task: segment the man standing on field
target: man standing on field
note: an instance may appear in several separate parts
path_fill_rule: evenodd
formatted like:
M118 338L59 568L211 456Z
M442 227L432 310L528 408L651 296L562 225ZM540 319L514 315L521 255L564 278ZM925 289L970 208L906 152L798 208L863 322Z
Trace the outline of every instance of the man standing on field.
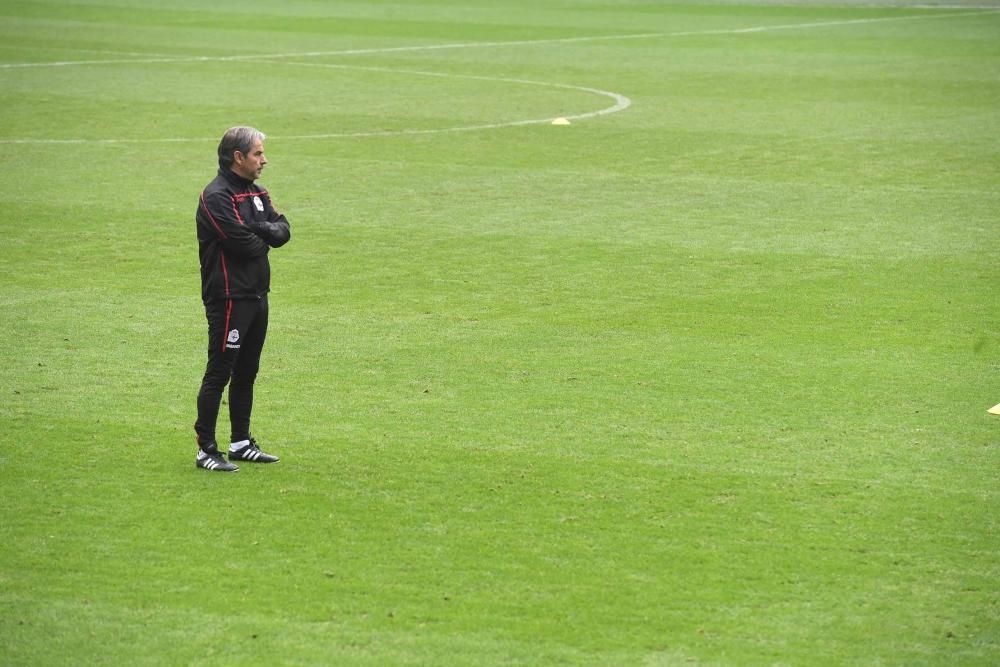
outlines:
M268 294L270 287L269 249L284 245L290 238L290 227L285 217L274 210L267 191L255 183L267 162L264 153L264 134L252 127L235 127L226 131L218 147L219 172L201 193L196 215L201 270L202 296L208 323L208 360L197 401L197 419L195 426L198 448L195 466L208 470L233 472L238 470L236 460L263 463L278 462L278 457L262 452L250 432L253 390L268 326ZM219 450L216 439L216 424L223 392L229 384L229 415L232 429L227 461Z

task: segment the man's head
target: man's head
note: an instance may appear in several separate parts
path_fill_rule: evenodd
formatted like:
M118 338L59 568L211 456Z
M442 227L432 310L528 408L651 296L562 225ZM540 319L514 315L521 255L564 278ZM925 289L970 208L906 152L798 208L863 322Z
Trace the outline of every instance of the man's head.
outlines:
M221 168L230 170L242 177L252 181L259 177L263 168L267 163L264 153L263 142L266 137L263 133L252 127L239 126L231 128L224 134L218 148L219 164Z

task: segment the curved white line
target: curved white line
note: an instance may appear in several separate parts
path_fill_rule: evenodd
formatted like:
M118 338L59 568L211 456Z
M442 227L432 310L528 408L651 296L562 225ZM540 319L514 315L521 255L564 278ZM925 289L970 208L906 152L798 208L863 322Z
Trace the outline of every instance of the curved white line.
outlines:
M315 63L285 62L278 63L258 56L255 61L260 62L307 67L361 70L385 73L444 78L456 78L557 88L590 93L611 98L615 103L611 106L594 111L560 116L569 120L581 120L618 112L627 109L632 103L628 97L614 92L568 84L535 81L523 79L445 73L414 70L401 70L389 68ZM391 130L344 133L325 133L294 135L284 135L268 134L270 139L281 140L324 139L435 134L494 129L551 123L558 115L544 118L441 128ZM197 138L93 139L0 139L0 144L33 144L50 145L73 144L121 144L198 142L217 141L217 138Z
M313 63L288 62L287 65L322 68L359 70L420 76L476 80L565 89L590 93L611 98L615 103L611 106L595 111L561 116L569 120L580 120L623 111L631 105L631 100L626 96L610 91L568 84L536 81L524 79L432 72L417 70L402 70L389 68ZM293 139L342 138L405 135L415 135L493 129L550 123L560 116L445 128L394 130L346 133L329 133L305 135L289 135L277 137L284 140Z

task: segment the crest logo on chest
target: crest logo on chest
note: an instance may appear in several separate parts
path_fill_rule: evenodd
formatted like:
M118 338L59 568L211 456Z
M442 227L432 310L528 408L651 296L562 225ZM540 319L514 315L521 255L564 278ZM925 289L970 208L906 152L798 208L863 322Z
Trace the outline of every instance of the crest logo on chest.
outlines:
M264 206L262 201L259 196L253 196L253 202L256 208L260 212L264 212Z

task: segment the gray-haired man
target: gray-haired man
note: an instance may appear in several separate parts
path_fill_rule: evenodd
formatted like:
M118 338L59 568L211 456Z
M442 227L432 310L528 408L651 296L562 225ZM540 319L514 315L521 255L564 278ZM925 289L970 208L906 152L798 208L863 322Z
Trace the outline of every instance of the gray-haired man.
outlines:
M270 282L269 249L284 245L290 238L289 222L274 210L267 191L255 183L267 163L263 143L265 135L252 127L233 127L225 133L218 147L219 172L201 194L196 215L202 282L202 296L208 323L208 359L197 402L198 417L195 425L198 447L196 466L207 470L237 471L235 460L268 463L277 462L278 458L261 451L250 432L254 384L267 331ZM215 430L223 392L229 384L229 413L232 430L227 462L218 448Z

